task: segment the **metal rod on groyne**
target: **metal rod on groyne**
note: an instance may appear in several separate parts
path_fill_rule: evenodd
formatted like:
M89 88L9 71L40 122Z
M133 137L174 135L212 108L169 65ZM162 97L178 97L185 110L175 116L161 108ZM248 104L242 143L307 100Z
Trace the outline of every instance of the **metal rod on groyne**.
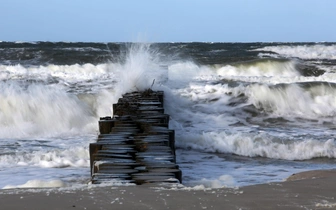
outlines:
M182 173L179 167L176 163L175 146L175 135L174 130L169 129L169 115L164 113L163 102L164 95L163 91L153 91L149 89L142 92L133 92L124 94L122 98L119 99L117 104L113 104L113 117L102 117L99 121L99 135L96 143L90 143L90 155L91 181L93 184L107 182L116 182L142 184L147 183L182 183Z

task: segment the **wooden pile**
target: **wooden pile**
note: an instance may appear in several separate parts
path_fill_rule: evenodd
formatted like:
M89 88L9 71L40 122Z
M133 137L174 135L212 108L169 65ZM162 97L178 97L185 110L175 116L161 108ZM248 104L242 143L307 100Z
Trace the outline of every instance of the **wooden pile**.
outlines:
M168 129L169 119L169 115L164 114L163 101L163 92L149 89L143 92L134 92L125 94L119 100L117 104L113 104L113 117L106 117L100 118L99 125L100 134L96 143L90 144L90 159L92 183L115 182L143 184L148 183L166 182L169 183L182 183L182 173L176 163L175 148L175 137L174 130Z

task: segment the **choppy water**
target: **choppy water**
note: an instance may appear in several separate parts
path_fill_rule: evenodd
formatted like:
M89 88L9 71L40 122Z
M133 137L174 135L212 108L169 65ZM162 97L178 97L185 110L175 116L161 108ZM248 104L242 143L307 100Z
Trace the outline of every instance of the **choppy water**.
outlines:
M111 115L112 104L125 92L146 89L155 81L153 89L165 91L165 110L171 117L170 126L176 132L177 161L183 172L183 185L188 186L203 185L207 187L238 186L282 180L293 173L306 170L335 168L336 146L335 140L336 104L336 43L154 43L150 44L138 43L50 43L46 42L24 43L0 42L0 188L17 187L62 186L73 186L87 183L90 177L88 145L95 141L98 133L98 117Z

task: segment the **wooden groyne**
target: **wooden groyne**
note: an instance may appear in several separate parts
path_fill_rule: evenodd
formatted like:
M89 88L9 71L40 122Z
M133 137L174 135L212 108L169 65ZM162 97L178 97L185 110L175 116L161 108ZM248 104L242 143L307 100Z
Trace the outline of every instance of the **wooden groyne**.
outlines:
M99 129L100 133L96 143L90 143L90 160L92 183L99 183L115 181L117 182L141 184L148 183L160 183L164 182L171 183L182 183L182 173L176 163L175 148L175 135L174 130L169 130L169 115L164 113L163 102L163 92L149 89L143 92L134 92L125 94L119 99L117 104L113 104L113 117L102 117L99 121Z

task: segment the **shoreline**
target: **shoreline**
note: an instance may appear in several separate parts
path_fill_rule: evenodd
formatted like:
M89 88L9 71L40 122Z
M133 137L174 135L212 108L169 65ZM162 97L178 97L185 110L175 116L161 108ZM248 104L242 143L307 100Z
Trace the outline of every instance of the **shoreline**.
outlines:
M93 187L74 189L16 189L0 190L1 204L3 209L96 209L336 209L336 170L317 170L303 172L291 175L286 181L254 185L237 188L199 189L200 190L185 188L181 189L164 187L157 185L119 186Z

